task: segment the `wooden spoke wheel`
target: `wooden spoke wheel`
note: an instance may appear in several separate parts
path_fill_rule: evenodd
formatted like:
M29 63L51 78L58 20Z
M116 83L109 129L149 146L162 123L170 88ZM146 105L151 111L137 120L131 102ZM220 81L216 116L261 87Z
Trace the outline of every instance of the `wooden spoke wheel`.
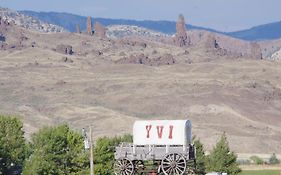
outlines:
M143 170L144 172L145 167L144 166L144 162L141 160L137 160L133 161L134 166L134 170L135 174L139 174L140 175L144 173Z
M171 154L169 154L164 157L161 162L161 168L164 174L167 175L183 175L185 173L187 164L186 165L186 160L182 155L175 153Z
M114 171L115 175L133 175L134 173L134 166L131 160L130 160L126 158L122 158L124 159L119 159L115 161L114 166Z

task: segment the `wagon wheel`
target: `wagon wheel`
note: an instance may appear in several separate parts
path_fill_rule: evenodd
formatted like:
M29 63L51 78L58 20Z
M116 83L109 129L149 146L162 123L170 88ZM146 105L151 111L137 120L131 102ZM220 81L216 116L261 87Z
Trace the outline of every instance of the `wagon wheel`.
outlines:
M131 160L130 160L126 158L122 158L124 159L119 159L115 161L114 166L114 171L115 175L133 175L134 173L134 166Z
M182 155L175 153L171 154L169 154L164 157L161 162L161 168L164 174L167 175L183 175L185 173L186 167L186 160Z
M134 162L133 160L135 174L141 174L139 175L143 174L143 170L145 169L144 164L145 163L141 160L135 160Z

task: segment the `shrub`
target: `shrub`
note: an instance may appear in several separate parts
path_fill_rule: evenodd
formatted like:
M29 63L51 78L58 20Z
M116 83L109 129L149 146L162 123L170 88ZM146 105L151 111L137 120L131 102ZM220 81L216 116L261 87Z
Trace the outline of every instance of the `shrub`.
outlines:
M278 160L275 154L276 153L273 153L270 158L269 160L269 164L280 164L280 160Z
M252 159L253 163L259 165L264 164L264 162L260 157L256 156L251 156L250 159L251 161Z

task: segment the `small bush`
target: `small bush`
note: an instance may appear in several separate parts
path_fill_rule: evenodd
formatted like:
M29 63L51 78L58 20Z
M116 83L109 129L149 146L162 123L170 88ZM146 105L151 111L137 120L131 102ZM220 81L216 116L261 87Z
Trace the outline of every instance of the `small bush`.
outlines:
M269 164L280 164L280 160L278 160L275 154L276 153L273 153L270 158L269 160Z
M251 161L252 159L253 163L259 165L264 164L264 162L260 157L256 156L251 156L250 159Z

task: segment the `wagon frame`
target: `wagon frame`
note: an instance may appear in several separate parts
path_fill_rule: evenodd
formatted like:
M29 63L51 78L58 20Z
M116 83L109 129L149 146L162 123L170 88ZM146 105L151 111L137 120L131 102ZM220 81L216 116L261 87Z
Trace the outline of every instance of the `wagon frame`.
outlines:
M116 160L114 164L114 171L116 175L128 175L141 174L151 172L168 175L172 175L176 174L180 175L187 174L194 174L195 162L195 147L192 145L185 146L181 145L136 145L129 143L123 143L115 148L115 158ZM145 163L143 163L147 161L152 161L156 163L156 170L146 170Z

